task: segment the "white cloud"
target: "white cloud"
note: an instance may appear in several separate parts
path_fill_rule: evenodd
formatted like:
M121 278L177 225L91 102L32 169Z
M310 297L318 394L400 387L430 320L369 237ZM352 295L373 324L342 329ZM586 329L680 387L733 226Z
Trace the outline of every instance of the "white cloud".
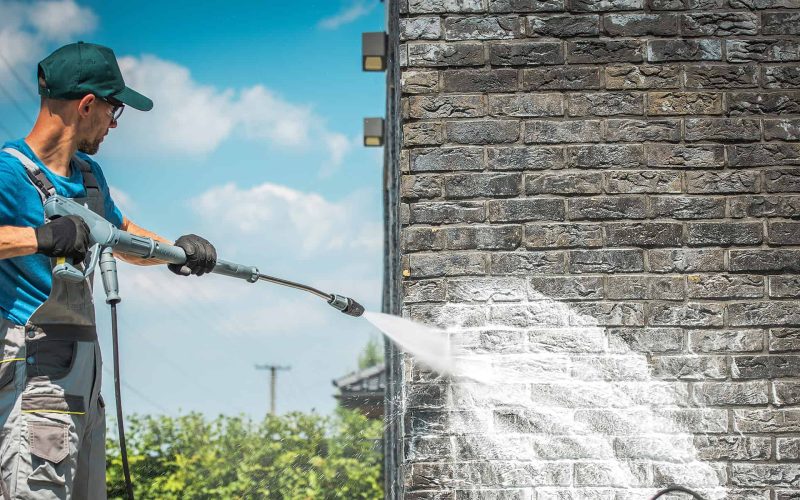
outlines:
M169 153L203 155L212 152L235 133L255 141L262 141L273 146L303 151L318 148L325 152L330 160L322 166L326 171L338 168L351 148L344 136L327 128L324 119L315 113L310 105L291 103L262 85L256 85L239 90L215 88L195 81L186 67L151 55L119 58L120 66L127 84L151 98L155 103L152 111L147 113L130 113L125 116L124 126L115 131L127 149L133 146L153 154Z
M57 41L70 41L75 35L93 31L98 23L97 17L91 9L78 6L73 0L63 0L59 1L43 1L37 2L30 8L30 22L35 29L46 38Z
M318 26L324 29L328 29L333 30L350 23L366 15L376 7L378 1L372 0L355 0L334 15L323 19L319 21Z

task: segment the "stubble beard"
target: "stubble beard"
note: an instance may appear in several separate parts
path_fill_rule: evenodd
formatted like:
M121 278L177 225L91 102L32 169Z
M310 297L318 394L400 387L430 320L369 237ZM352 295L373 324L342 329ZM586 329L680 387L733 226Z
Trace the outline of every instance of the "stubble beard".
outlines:
M90 155L96 154L99 150L101 140L96 140L92 141L84 140L79 143L78 147L78 151Z

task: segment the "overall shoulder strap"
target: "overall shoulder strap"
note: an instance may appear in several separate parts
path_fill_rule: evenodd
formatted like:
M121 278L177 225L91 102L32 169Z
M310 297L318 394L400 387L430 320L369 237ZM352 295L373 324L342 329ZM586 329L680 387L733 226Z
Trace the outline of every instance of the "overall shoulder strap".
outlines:
M40 168L28 157L16 149L7 147L2 150L19 160L24 167L29 178L32 183L37 189L43 202L49 197L55 194L55 188Z
M99 184L93 171L90 164L86 161L81 158L77 155L74 155L73 158L74 164L81 170L83 179L83 183L88 195L88 190L91 189L99 190Z

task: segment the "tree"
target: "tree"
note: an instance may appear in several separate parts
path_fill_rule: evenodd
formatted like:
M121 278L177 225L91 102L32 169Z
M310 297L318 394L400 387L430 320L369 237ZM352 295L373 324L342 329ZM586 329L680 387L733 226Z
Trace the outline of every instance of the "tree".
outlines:
M178 416L132 416L128 418L128 449L136 497L147 499L267 499L271 500L362 499L383 499L381 471L382 455L380 449L382 426L381 421L371 421L356 412L339 408L331 418L315 414L292 413L282 416L269 416L257 423L240 416L222 416L207 421L199 412ZM125 498L125 490L118 443L110 437L107 443L107 474L109 498Z
M383 346L374 336L371 337L361 353L358 357L358 369L364 369L383 363L384 359L383 354Z

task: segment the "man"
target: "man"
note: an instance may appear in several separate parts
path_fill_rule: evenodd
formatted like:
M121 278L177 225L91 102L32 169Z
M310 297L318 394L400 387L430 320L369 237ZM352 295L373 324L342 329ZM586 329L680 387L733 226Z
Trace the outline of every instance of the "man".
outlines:
M88 157L97 152L109 130L115 127L125 105L145 112L152 108L152 101L126 86L111 48L80 42L61 47L39 63L38 71L41 106L34 128L25 138L5 144L0 156L0 338L4 341L0 369L0 493L2 498L47 499L54 498L105 499L105 436L104 403L100 396L101 360L96 331L90 279L77 284L51 277L56 258L65 257L82 263L89 243L87 225L75 216L45 220L42 202L54 193L77 200L125 231L167 241L126 219L114 204L100 166ZM184 235L175 242L187 252L187 264L169 267L174 273L201 275L212 270L216 262L215 248L207 241L195 235ZM159 262L120 255L124 260L142 265Z

